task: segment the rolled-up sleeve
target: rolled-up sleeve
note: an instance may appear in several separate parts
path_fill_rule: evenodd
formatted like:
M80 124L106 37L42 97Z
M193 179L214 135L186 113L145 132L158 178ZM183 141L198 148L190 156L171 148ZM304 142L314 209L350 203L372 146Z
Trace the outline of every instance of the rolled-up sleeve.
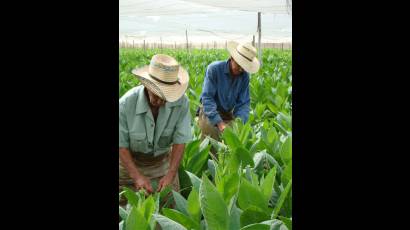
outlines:
M236 105L234 111L234 115L235 117L239 117L243 122L244 123L246 123L249 117L250 107L250 102L249 83L249 77L246 77L245 81L243 82L243 86L240 92L241 92L238 96L236 103Z
M176 124L175 130L173 136L173 144L184 144L189 142L192 140L191 125L191 116L189 108L189 100L184 95L185 99L181 108L181 112Z
M217 111L217 105L214 99L217 89L215 78L216 77L212 70L211 66L208 66L205 77L204 81L202 97L203 110L205 115L206 115L212 125L214 125L222 121L221 117Z
M125 114L125 102L123 101L119 103L119 147L122 148L128 148L129 150L129 132L127 124L127 122Z

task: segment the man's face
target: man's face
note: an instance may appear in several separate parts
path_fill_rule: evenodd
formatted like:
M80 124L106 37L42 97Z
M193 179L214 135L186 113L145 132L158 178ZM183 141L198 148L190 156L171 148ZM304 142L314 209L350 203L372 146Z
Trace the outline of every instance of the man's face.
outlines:
M238 65L232 57L230 59L231 73L235 76L239 75L244 72L244 71L241 66Z
M165 105L166 101L156 95L149 90L147 89L150 104L155 107L159 107Z

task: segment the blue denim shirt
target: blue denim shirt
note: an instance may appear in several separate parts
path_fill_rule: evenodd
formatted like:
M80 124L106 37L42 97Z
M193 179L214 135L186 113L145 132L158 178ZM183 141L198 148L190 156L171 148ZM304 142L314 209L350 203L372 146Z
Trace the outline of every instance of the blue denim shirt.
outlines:
M200 98L203 105L204 114L208 117L209 121L214 125L222 121L218 111L228 112L233 110L234 117L240 117L245 124L249 117L250 105L249 82L249 74L245 71L240 75L234 78L230 75L229 64L229 60L226 61L217 61L210 64L207 69L204 80L202 92Z

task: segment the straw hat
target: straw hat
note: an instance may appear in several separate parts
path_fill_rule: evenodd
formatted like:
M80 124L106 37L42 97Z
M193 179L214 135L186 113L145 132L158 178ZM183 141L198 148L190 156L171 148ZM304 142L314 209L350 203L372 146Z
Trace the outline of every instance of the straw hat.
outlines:
M228 41L227 47L228 51L233 58L246 72L251 73L256 73L259 69L260 65L259 61L256 57L256 48L253 47L251 43L248 43L240 44L234 41L230 41L229 43Z
M172 57L167 55L161 54L157 54L152 57L150 64L141 68L132 70L132 73L138 77L142 84L152 92L163 99L169 102L173 102L176 101L183 96L188 86L189 79L189 75L187 71L179 65L179 63Z

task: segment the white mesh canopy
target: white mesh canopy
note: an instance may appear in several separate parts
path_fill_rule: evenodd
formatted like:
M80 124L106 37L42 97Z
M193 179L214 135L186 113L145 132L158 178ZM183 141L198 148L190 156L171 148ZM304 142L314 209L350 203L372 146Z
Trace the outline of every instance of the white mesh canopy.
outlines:
M232 0L228 1L212 0L193 0L189 1L175 0L158 0L154 1L146 0L119 0L119 17L120 22L119 27L120 40L129 39L139 41L145 40L158 43L161 39L164 43L185 42L185 30L187 30L190 42L213 41L221 42L228 40L251 40L253 35L256 35L257 27L257 12L262 12L262 42L276 42L291 41L292 32L291 23L291 2L287 0Z

